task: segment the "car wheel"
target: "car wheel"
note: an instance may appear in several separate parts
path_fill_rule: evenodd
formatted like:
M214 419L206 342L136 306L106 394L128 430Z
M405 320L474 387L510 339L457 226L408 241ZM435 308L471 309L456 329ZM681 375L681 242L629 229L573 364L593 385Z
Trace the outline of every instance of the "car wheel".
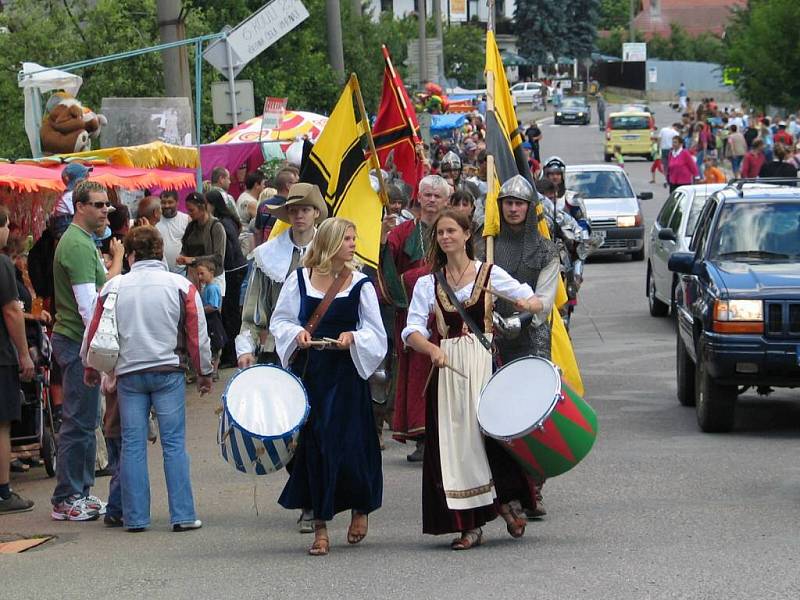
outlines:
M723 433L730 432L733 428L735 416L735 405L737 394L737 387L718 384L707 372L699 351L695 373L695 402L698 425L703 432L710 433Z
M643 247L641 250L631 253L631 257L632 261L643 261L645 257L645 251Z
M684 406L694 406L696 401L695 392L695 365L689 356L679 332L675 335L677 339L676 358L677 392L677 397L680 404Z
M648 266L647 273L647 295L650 315L654 317L664 317L668 315L669 309L669 305L663 302L656 297L656 292L654 279L652 275L652 271Z

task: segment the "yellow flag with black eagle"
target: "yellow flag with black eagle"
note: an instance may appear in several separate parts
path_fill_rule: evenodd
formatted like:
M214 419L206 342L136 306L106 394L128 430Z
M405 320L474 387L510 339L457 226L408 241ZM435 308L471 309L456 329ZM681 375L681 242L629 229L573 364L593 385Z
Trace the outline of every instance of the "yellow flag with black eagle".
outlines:
M487 83L487 93L491 99L486 114L486 138L487 154L493 157L495 171L492 186L487 192L485 204L485 221L483 236L495 236L499 233L501 224L498 200L501 184L517 174L521 175L534 185L530 168L522 150L523 141L503 64L493 31L488 31L486 41L486 60L485 71ZM577 393L584 395L583 384L570 339L558 309L566 303L567 295L563 280L559 278L554 306L551 316L552 329L551 340L551 357L554 363L559 366L566 380ZM550 238L541 203L536 203L539 234L546 238Z
M369 122L361 110L360 91L356 75L352 74L317 141L304 158L300 174L300 181L317 185L328 207L328 216L345 218L355 223L357 232L356 256L361 263L377 269L380 249L380 235L383 205L379 195L372 187L369 175L370 168L379 168L365 153L367 138L370 133ZM288 229L288 224L280 222L271 230L270 239Z

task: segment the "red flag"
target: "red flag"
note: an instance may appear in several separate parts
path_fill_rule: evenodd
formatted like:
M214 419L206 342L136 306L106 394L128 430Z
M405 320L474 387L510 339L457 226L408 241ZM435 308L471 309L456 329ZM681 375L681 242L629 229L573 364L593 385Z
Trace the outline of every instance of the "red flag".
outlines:
M372 131L376 150L381 166L388 170L393 165L407 184L412 188L412 196L416 197L418 182L422 178L423 168L421 157L417 149L421 142L416 114L407 92L399 75L394 68L387 48L382 46L386 65L380 106Z

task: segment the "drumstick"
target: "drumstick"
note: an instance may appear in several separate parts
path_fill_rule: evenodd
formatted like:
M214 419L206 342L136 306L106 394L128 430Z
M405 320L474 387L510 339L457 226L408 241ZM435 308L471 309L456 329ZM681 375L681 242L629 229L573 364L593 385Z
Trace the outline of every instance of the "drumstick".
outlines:
M479 286L479 290L480 289L495 296L499 298L507 301L513 304L516 304L517 300L507 295L492 289L483 286Z
M453 371L457 374L466 379L468 379L466 375L454 367L446 363L443 366ZM433 371L433 366L430 371L426 380L424 388L423 387L424 392L426 391L431 379Z

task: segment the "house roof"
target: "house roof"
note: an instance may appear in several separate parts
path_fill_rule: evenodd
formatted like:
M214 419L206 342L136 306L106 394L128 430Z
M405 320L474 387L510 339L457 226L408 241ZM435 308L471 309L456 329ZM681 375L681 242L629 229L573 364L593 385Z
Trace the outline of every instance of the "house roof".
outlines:
M643 32L647 38L657 34L668 36L670 32L670 23L676 23L682 26L690 36L694 36L704 33L710 33L721 35L730 19L732 9L745 5L747 0L643 0L643 9L635 18L634 23L637 30Z

